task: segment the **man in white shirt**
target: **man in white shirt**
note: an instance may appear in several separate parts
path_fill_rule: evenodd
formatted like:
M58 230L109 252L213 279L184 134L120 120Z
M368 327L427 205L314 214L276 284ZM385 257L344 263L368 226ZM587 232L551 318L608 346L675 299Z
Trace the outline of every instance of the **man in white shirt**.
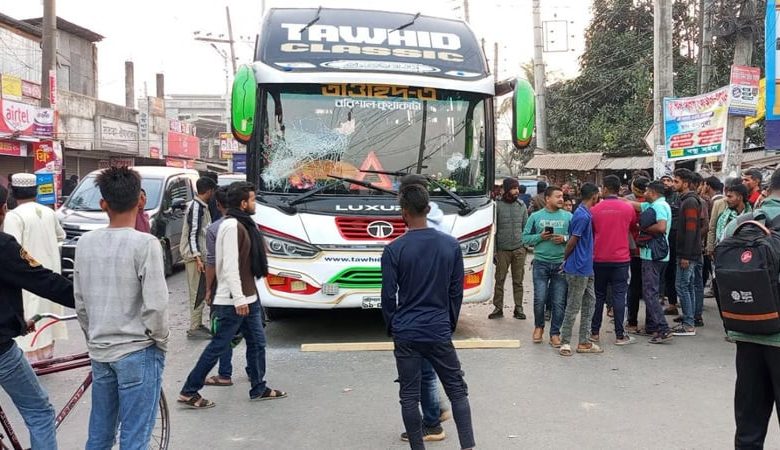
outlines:
M7 214L4 225L4 232L13 236L21 246L25 248L29 254L46 268L56 273L61 272L61 263L58 243L64 240L65 234L52 209L35 202L37 193L37 180L35 174L19 173L11 176L11 188L19 206ZM38 336L34 347L32 344L33 334L17 337L17 343L24 352L31 363L53 358L55 340L67 339L67 329L63 322L44 329ZM37 314L50 313L61 315L64 313L64 307L25 290L23 294L24 310L30 317Z

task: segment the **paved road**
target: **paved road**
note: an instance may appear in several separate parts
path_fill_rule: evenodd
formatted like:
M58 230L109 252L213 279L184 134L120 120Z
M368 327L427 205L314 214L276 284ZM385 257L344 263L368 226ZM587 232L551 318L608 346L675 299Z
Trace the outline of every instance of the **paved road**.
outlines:
M527 448L587 449L730 448L733 437L734 346L723 340L713 300L708 298L705 313L706 327L695 337L678 337L672 345L652 346L644 342L623 348L612 345L614 334L606 331L606 353L562 358L547 344L531 344L532 321L502 320L488 322L489 305L465 305L457 337L504 338L521 339L521 348L508 350L465 350L460 352L468 383L478 448L486 449ZM205 388L202 394L218 403L215 408L204 411L181 410L172 403L172 449L206 448L223 449L408 449L397 437L402 429L392 353L388 352L332 353L300 353L301 343L385 340L383 324L377 310L294 314L268 325L268 378L270 385L290 392L290 398L281 401L250 403L242 353L234 357L236 387L228 388ZM172 402L205 343L184 339L187 319L184 273L179 272L169 279L172 313L172 341L165 374L165 389ZM83 448L90 402L88 393L60 434L62 449ZM55 406L65 402L83 373L49 375L43 379ZM444 442L427 444L432 449L458 449L454 424L450 421L444 424L448 437ZM778 421L773 417L766 448L780 448ZM83 349L83 335L73 326L71 337L61 349ZM527 280L526 310L530 312L531 291ZM23 430L17 414L12 413L12 421ZM6 397L2 396L2 405L9 405Z

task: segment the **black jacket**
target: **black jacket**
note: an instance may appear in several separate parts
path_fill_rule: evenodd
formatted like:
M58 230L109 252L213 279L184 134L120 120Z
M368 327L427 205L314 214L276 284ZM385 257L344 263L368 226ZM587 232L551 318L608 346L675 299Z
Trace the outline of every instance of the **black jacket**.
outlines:
M22 294L23 289L67 307L74 309L73 284L65 278L43 267L24 250L11 235L0 232L0 260L2 264L0 271L0 354L6 351L11 347L13 338L21 335L25 331L26 319L23 307Z
M680 197L680 204L677 227L676 252L676 257L699 262L702 258L702 229L700 220L702 203L696 192L691 191L684 194Z

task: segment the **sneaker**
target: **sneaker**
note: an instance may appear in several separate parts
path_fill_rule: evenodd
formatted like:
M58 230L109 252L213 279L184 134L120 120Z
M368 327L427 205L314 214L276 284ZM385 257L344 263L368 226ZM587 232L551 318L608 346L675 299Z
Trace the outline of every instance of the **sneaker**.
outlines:
M648 342L651 344L661 344L669 342L673 339L673 335L671 330L667 330L666 332L662 333L656 333Z
M492 319L503 318L503 310L499 308L495 308L493 312L488 315L488 319Z
M679 313L678 309L676 305L670 305L665 308L664 313L666 315L679 315Z
M699 319L695 319L694 324L694 326L698 328L700 327L704 327L704 323L702 318L697 318Z
M431 427L423 426L423 441L441 441L445 439L446 435L441 425L435 427ZM401 434L401 440L408 443L408 434L405 432Z
M524 320L526 319L526 315L525 314L521 309L515 308L513 315L514 318L520 320Z
M676 336L695 336L696 332L695 327L692 327L684 325L681 325L672 330L673 335Z
M678 316L674 318L673 321L677 323L682 323L683 321L683 316Z
M633 344L636 342L636 339L631 336L627 334L626 334L621 338L617 338L615 342L615 345L622 346Z

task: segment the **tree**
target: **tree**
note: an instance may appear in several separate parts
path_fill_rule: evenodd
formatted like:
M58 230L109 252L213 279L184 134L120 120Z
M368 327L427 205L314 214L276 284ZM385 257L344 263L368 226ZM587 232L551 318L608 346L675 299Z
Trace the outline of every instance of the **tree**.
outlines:
M600 151L611 156L623 156L640 154L646 151L643 139L653 122L653 0L593 0L593 19L586 31L585 51L580 59L581 72L577 78L552 84L547 91L547 112L550 148L555 151L568 152ZM698 78L699 0L676 0L673 7L674 27L674 46L675 96L688 96L697 94ZM735 36L717 37L713 45L713 86L728 85ZM733 21L742 0L720 0L715 3L714 23ZM754 65L763 66L763 42L759 42L754 53ZM766 0L760 0L755 27L763 31L763 12ZM759 143L760 132L748 131L748 140Z

